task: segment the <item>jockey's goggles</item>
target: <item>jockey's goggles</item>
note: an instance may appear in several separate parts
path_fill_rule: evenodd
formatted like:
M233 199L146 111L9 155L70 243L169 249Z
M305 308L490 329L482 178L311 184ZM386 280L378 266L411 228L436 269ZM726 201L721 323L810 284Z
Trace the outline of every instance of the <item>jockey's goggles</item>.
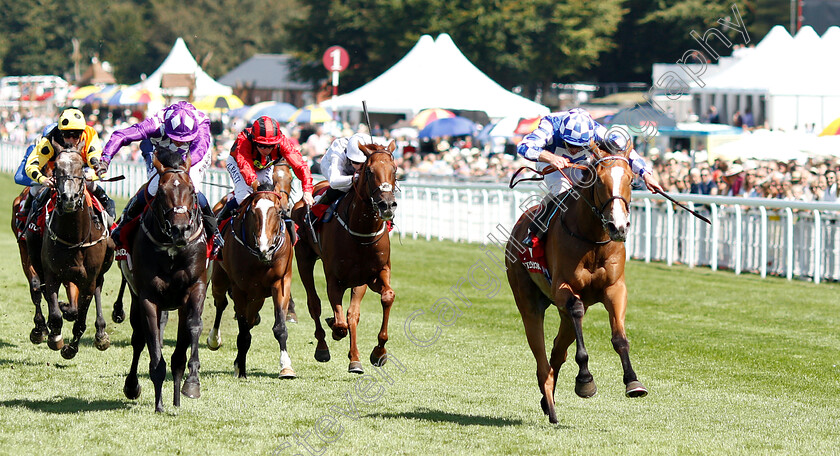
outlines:
M83 132L82 130L64 130L61 135L65 138L79 138L82 136Z

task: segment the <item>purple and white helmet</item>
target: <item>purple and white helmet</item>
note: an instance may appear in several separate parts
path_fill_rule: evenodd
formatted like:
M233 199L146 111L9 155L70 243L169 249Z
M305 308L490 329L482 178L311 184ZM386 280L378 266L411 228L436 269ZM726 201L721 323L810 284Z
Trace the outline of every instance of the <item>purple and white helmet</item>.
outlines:
M562 140L571 145L576 146L586 146L594 139L595 127L594 121L589 113L584 109L576 108L569 111L567 116L561 120L559 127L559 132Z
M166 108L164 112L164 132L166 136L173 140L181 142L188 142L193 140L199 133L199 122L196 113L196 108L188 102L181 101Z

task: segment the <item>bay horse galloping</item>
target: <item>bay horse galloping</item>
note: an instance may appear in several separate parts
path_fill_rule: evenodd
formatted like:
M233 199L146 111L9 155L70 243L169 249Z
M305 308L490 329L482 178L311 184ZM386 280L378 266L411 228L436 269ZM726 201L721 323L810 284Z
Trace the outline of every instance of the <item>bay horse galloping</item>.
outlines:
M106 219L92 208L92 195L88 192L83 169L85 164L79 150L65 149L57 152L53 174L55 181L55 209L47 216L44 237L28 231L26 238L26 248L29 254L29 261L36 275L31 276L24 265L36 311L35 326L30 335L30 340L38 344L43 338L43 319L40 308L40 298L34 291L39 288L38 280L48 307L48 346L54 350L61 350L62 358L71 359L78 353L78 344L86 328L86 319L91 300L96 300L95 345L99 350L106 350L110 345L110 339L105 330L105 321L102 314L101 293L104 276L113 262L113 251ZM65 346L62 334L63 318L73 322L73 339ZM58 299L59 290L63 284L69 301L66 308L61 308Z
M349 366L348 371L352 373L363 373L358 351L356 330L360 316L360 304L368 286L380 295L383 314L377 345L369 356L372 365L381 366L386 362L385 344L388 339L388 319L395 295L390 285L390 241L387 222L393 219L397 204L395 198L395 184L396 168L392 154L396 144L392 141L387 147L375 144L359 145L367 157L352 188L338 205L332 219L321 225L320 232L315 236L305 220L307 211L302 201L297 203L293 212L293 218L298 225L301 238L294 248L300 276L306 291L308 308L316 326L315 335L318 342L315 352L315 359L324 363L331 358L320 319L321 305L314 282L313 271L318 257L322 259L327 285L327 292L335 317L326 319L334 340L339 340L350 334ZM351 289L350 303L345 319L342 302L347 287ZM327 186L328 182L319 182L315 192Z
M275 164L274 185L261 186L244 200L224 231L225 244L221 261L215 261L212 273L212 291L216 312L214 325L207 340L209 349L216 350L222 344L219 329L222 315L228 303L226 296L229 292L234 302L236 318L239 328L237 343L238 352L234 364L235 376L246 378L246 356L251 344L251 330L259 322L259 313L267 296L273 299L275 320L273 333L280 346L280 378L296 378L287 349L287 336L286 318L291 294L293 243L293 228L287 227L286 221L289 217L289 201L292 184L292 174L287 163Z
M127 398L134 399L140 397L141 389L137 376L139 358L146 344L150 356L149 373L155 389L155 412L163 412L162 385L166 375L166 364L162 356L163 312L178 309L179 321L176 345L171 358L174 387L173 406L180 407L180 393L192 398L200 397L198 345L202 327L202 315L207 283L207 252L201 215L197 195L189 176L190 160L182 161L179 153L158 149L154 164L160 177L158 191L140 218L140 227L130 242L132 256L119 262L123 275L128 283L131 294L130 321L133 330L131 340L133 355L131 367L125 381L124 392ZM189 375L181 388L187 357L187 348L191 349L189 360Z
M524 239L530 222L541 206L531 208L516 223L506 248L506 260L508 280L524 324L527 339L537 363L537 381L542 394L541 407L552 423L557 423L554 402L554 391L559 370L567 358L567 348L576 341L575 359L579 366L575 389L579 397L592 397L596 392L596 387L588 367L588 355L583 340L582 319L588 307L601 301L608 312L612 335L612 345L619 356L624 373L625 393L628 397L643 397L648 392L638 379L630 363L628 342L624 323L628 297L625 282L625 241L629 225L632 172L628 157L629 149L613 156L596 148L593 152L593 162L583 172L582 182L590 184L575 187L569 191L557 214L549 224L544 245L546 274L529 269L522 255L529 251L516 240ZM544 333L544 313L551 304L557 305L562 320L549 360L546 356Z
M25 233L27 229L25 225L19 233L19 227L16 218L21 216L20 209L23 202L28 196L31 188L27 186L21 191L20 195L13 200L11 221L12 231L16 236L22 268L29 287L30 295L31 300L35 307L34 326L30 333L30 341L34 344L40 344L48 334L46 322L41 307L42 294L41 289L41 280L34 268L30 259Z

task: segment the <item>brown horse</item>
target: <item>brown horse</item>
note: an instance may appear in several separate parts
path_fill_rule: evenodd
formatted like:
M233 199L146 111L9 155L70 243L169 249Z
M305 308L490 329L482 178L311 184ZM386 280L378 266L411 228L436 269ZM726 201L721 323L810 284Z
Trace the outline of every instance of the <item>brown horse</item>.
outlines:
M569 191L558 212L549 224L545 239L545 259L551 282L542 273L530 273L519 257L526 248L516 241L524 238L529 224L541 206L532 208L520 217L505 248L508 279L523 321L528 342L536 360L538 385L542 394L541 407L552 423L557 422L554 404L554 391L558 373L567 357L567 348L576 341L575 359L579 366L575 390L580 397L590 397L596 393L596 387L588 367L588 354L584 346L582 320L587 308L598 301L603 303L609 315L613 347L620 357L627 397L642 397L648 392L638 380L629 360L629 347L624 324L627 299L624 270L625 260L625 240L629 224L629 205L633 175L628 158L629 150L612 156L596 148L593 152L594 163L584 171L582 182L588 183ZM546 357L544 333L544 311L553 303L558 309L562 319L549 361Z
M327 284L327 293L335 316L325 320L332 330L333 340L339 340L350 334L349 366L348 371L352 373L363 373L358 351L356 330L360 315L360 304L368 286L381 295L383 317L377 345L369 357L373 365L380 366L385 363L388 321L395 295L390 285L390 240L386 221L393 219L397 204L395 198L395 184L396 168L392 154L396 146L393 141L387 147L375 144L359 145L367 158L353 187L338 205L333 218L321 226L320 232L314 238L306 220L306 209L302 201L296 204L292 217L300 227L300 241L294 246L300 277L306 291L308 308L316 326L315 335L318 342L315 353L315 359L324 363L331 358L325 338L325 332L320 323L321 306L313 278L314 265L320 256L322 260ZM351 288L351 297L346 319L343 314L342 299L347 288ZM316 187L316 191L327 186L327 182L320 182Z
M53 176L55 180L55 209L47 219L45 237L29 232L26 236L26 247L32 269L24 268L30 283L30 291L36 308L35 327L29 337L34 342L41 342L43 331L43 317L40 310L40 298L33 292L40 287L48 306L48 346L54 350L61 350L62 357L69 360L77 354L79 342L86 328L86 319L91 299L96 300L95 345L99 350L106 350L110 345L109 337L105 330L105 321L102 315L101 292L104 276L113 262L113 245L109 244L110 238L106 220L92 208L83 170L84 161L79 152L73 149L66 149L59 152L56 156ZM64 344L62 333L63 317L74 322L73 338L69 344ZM63 310L58 302L58 293L61 285L65 286L69 303ZM38 284L38 278L42 279L42 284ZM34 269L35 275L29 276Z
M207 274L206 243L197 195L189 176L190 162L181 163L179 154L159 150L154 165L160 177L158 191L141 217L140 226L131 242L131 259L118 261L131 291L130 323L133 331L131 339L133 354L131 367L125 381L124 393L130 400L140 397L141 389L137 376L138 363L145 344L150 354L150 376L155 388L155 412L163 412L162 385L166 375L166 364L162 356L162 337L167 311L178 309L179 323L176 345L171 358L174 387L173 406L180 407L180 393L194 399L200 396L198 345L202 327L201 317L206 293ZM187 360L186 349L191 348L188 377L181 386Z
M216 312L214 325L207 339L208 347L212 350L218 349L221 344L220 324L222 315L228 303L226 296L229 292L234 302L236 318L240 329L237 344L238 353L234 362L235 376L246 378L246 356L251 344L251 330L258 321L260 311L267 297L273 298L275 319L273 333L280 346L280 378L296 378L287 349L287 335L286 318L291 292L293 241L292 234L287 225L292 176L289 166L284 163L275 166L274 185L263 186L244 200L225 231L225 245L221 261L215 261L212 273L212 291Z
M48 333L46 321L42 312L41 303L42 296L41 289L41 281L32 264L27 246L26 238L23 232L18 233L18 227L15 220L19 215L21 206L30 193L30 187L25 187L17 198L13 199L11 224L13 233L16 235L21 265L29 287L31 300L35 306L34 327L30 333L30 341L34 344L41 344ZM22 231L27 231L24 226Z

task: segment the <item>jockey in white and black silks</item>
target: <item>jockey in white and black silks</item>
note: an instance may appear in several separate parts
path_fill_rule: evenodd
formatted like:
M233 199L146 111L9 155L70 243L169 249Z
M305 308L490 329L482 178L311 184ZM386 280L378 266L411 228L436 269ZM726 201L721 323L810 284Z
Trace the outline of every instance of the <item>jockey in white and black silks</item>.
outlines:
M330 188L316 200L316 206L312 209L317 215L325 210L335 201L348 192L357 178L359 172L367 157L361 150L359 146L368 136L358 133L348 138L338 138L333 141L320 163L321 172L329 182Z
M551 165L564 173L555 171L545 176L545 181L550 193L543 201L543 209L531 223L530 231L542 240L551 217L556 213L559 201L563 199L561 195L580 182L583 171L568 166L588 161L596 144L606 144L611 151L625 150L628 144L628 138L617 132L608 132L607 128L594 121L589 113L583 109L578 108L568 111L545 116L534 131L524 137L517 147L517 153L530 161L539 162L537 170L542 170ZM649 190L662 192L662 188L647 168L644 161L633 149L628 156L634 173L642 178ZM530 234L523 244L531 246Z

